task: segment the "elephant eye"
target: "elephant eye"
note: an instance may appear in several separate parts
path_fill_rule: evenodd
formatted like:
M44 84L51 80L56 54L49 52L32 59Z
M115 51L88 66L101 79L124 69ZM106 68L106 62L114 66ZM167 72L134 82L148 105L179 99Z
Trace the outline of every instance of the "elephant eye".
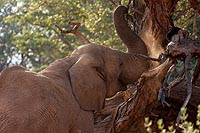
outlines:
M95 69L98 73L99 77L104 80L105 80L105 76L103 72L100 68L96 67L95 68Z
M123 64L124 63L120 62L119 66L122 66Z

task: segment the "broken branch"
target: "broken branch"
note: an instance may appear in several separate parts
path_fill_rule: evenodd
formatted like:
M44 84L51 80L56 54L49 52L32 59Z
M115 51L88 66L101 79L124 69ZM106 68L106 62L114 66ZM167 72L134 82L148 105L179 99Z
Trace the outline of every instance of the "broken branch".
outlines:
M69 25L73 26L72 29L68 30L64 30L57 25L54 25L60 30L61 34L67 34L71 33L78 37L84 44L87 44L91 42L83 35L83 34L78 31L79 26L80 28L81 23L75 22L69 22Z
M200 63L200 59L198 59L198 61L196 65L194 73L192 78L191 74L190 73L190 66L189 64L192 58L195 57L200 56L200 41L198 40L191 40L189 39L187 34L186 34L185 30L180 30L177 35L174 36L172 41L169 43L167 51L168 53L168 57L169 57L176 60L180 59L184 61L184 69L181 78L176 78L179 80L174 80L171 85L173 85L168 87L173 87L176 84L185 79L185 83L184 83L187 89L187 96L183 103L182 108L185 108L187 105L191 97L192 93L192 87L193 79L194 77L195 78L195 82L199 75L200 71L198 67L200 66L199 61ZM181 109L179 112L176 120L177 126L179 126L180 118L182 114ZM172 88L168 88L170 89Z
M200 59L199 57L195 66L194 73L192 79L192 83L195 84L196 84L196 82L198 78L200 75Z

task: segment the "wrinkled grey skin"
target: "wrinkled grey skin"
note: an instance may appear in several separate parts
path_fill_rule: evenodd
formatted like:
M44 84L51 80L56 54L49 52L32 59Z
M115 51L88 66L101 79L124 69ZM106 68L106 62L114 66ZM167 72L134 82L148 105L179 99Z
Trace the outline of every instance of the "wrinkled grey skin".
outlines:
M132 31L128 25L127 18L128 11L127 7L121 5L116 8L116 9L113 16L115 28L120 38L126 46L128 48L128 52L134 54L140 54L147 55L148 53L145 43L141 39L137 34L135 34L133 30ZM147 64L146 60L144 59L143 58L144 65Z
M135 50L128 49L128 53L117 51L101 45L90 44L79 47L71 55L59 60L55 61L42 71L37 73L32 72L22 67L16 66L8 68L2 71L0 75L0 132L3 133L79 133L93 133L94 126L93 123L93 111L100 111L104 106L104 101L106 97L111 97L117 92L125 89L127 84L136 81L142 73L148 69L148 63L143 57L139 58L133 55L130 52Z

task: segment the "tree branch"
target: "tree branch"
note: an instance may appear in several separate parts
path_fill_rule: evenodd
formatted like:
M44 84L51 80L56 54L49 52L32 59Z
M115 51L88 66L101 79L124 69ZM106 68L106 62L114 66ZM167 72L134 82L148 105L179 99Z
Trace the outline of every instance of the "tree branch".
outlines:
M200 57L199 59L198 57L197 62L195 66L194 73L192 79L192 83L195 84L196 84L197 80L200 75Z
M91 42L82 34L78 31L79 26L80 28L81 23L75 22L69 22L69 25L73 26L72 29L68 30L65 30L61 29L58 25L54 25L60 30L61 34L67 34L71 33L78 37L84 44L87 44Z
M176 78L180 80L174 80L172 83L173 86L169 86L169 87L173 87L176 84L183 80L183 75L185 80L184 86L186 86L187 92L186 97L182 106L182 108L185 108L187 105L191 97L192 93L192 87L193 79L195 83L199 75L199 65L200 57L198 60L195 70L193 74L193 78L192 77L190 73L190 66L189 64L192 58L198 56L199 58L200 54L200 40L192 40L188 38L188 36L187 31L183 30L179 30L177 34L172 37L172 42L169 43L167 51L170 58L177 60L179 59L184 60L184 69L183 72L185 73L180 77L182 78ZM179 126L180 118L182 114L181 109L179 112L176 120L177 126Z
M115 0L109 0L113 5L117 7L118 5L119 4L115 4L117 3L113 1Z
M191 6L195 11L196 9L196 13L197 11L200 15L200 1L196 0L189 0L189 2Z

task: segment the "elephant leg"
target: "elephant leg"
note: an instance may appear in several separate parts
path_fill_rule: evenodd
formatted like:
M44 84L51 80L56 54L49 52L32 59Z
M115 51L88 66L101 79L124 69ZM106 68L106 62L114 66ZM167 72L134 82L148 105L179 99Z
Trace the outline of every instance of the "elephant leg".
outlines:
M91 111L87 111L81 110L79 115L77 115L77 117L74 123L74 125L70 131L70 133L94 133L94 119L93 112Z

